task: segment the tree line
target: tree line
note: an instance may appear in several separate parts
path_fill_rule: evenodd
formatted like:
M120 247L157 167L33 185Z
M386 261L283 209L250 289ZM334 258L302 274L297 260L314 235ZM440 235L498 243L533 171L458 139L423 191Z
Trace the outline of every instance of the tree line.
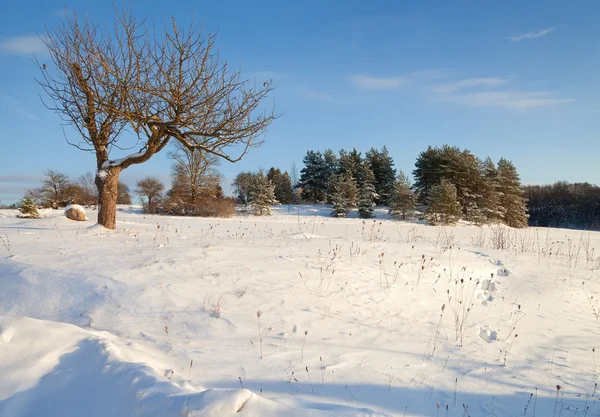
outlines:
M429 147L418 156L413 173L415 181L412 185L404 173L395 169L393 159L385 146L381 149L372 148L364 154L354 149L348 151L343 149L336 153L329 148L323 152L309 150L303 160L304 165L297 185L302 199L306 202L332 204L332 215L336 217L346 217L351 209L358 208L359 218L372 218L374 205L387 206L392 215L402 218L412 217L417 209L430 224L453 224L462 219L478 224L502 222L512 227L526 227L528 218L526 202L518 173L513 163L501 157L497 164L489 158L482 160L465 149L445 145L441 147Z
M551 185L533 185L524 187L525 195L528 200L529 216L529 222L531 226L565 228L600 231L600 187L587 183L576 183L558 182Z

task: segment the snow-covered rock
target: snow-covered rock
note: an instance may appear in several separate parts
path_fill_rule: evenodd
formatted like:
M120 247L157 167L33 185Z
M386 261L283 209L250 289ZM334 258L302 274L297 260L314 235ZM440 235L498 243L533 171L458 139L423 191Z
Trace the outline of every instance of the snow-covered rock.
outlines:
M83 221L87 220L85 212L85 210L82 206L74 204L70 205L65 208L65 216L70 219L72 220L79 221Z

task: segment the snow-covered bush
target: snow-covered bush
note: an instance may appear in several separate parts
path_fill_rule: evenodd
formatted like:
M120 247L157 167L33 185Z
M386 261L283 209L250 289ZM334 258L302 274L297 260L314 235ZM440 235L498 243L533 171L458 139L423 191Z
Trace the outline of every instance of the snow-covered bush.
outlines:
M19 205L19 212L18 217L23 218L29 218L36 219L41 218L38 211L37 206L33 200L30 196L25 196L21 201Z

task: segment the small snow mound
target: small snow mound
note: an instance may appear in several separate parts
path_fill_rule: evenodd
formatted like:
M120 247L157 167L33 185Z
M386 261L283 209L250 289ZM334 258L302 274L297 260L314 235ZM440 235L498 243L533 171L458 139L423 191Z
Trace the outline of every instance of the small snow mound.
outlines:
M308 239L319 238L322 236L310 233L296 233L298 234L293 234L289 236L289 238L294 239Z
M9 328L4 329L0 329L0 342L5 343L9 343L12 339L14 336L14 329L9 327Z
M488 326L484 326L480 328L479 337L483 340L488 343L491 343L497 340L497 332L493 330L491 330Z
M510 274L511 276L511 271L505 268L501 268L497 270L497 276L504 277L508 277Z

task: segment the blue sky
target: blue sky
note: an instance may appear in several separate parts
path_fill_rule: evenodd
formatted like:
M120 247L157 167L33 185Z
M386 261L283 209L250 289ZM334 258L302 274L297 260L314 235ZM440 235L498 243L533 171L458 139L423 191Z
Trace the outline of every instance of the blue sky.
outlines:
M594 0L570 2L562 1L353 1L349 0L259 1L130 1L134 12L160 28L171 15L186 24L192 14L209 31L218 31L217 43L222 57L241 69L250 80L272 79L276 88L272 98L277 109L286 113L271 125L264 144L236 164L223 163L220 170L228 180L241 171L276 166L288 171L294 161L300 170L307 149L388 147L399 169L411 173L417 154L429 145L449 144L467 148L480 157L509 158L516 164L524 183L548 183L560 180L600 183L600 33L600 2ZM75 176L95 169L94 156L67 145L64 135L76 141L76 133L67 129L64 133L57 115L44 108L32 58L34 52L43 62L44 52L37 35L56 24L67 7L109 22L113 12L109 1L69 1L37 0L4 2L0 39L0 202L7 203L20 199L25 189L36 186L45 168L52 168ZM128 168L121 176L130 186L147 174L167 179L170 164L165 151L146 163Z

